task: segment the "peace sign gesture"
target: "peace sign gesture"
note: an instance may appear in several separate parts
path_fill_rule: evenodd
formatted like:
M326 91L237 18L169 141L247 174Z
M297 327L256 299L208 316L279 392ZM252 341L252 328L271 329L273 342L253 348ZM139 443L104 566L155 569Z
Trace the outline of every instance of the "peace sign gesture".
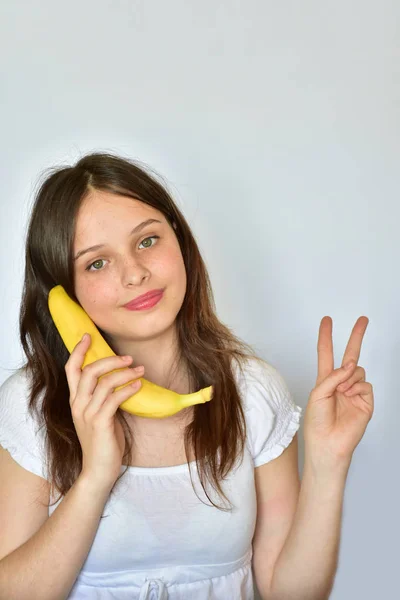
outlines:
M360 441L373 414L374 406L373 386L365 381L366 371L358 365L362 342L369 321L367 317L359 317L353 329L343 357L341 368L334 370L332 334L332 318L326 316L321 321L318 342L318 374L316 384L310 395L304 418L304 436L306 451L313 464L324 468L334 466L344 462L350 463L354 450ZM345 368L348 363L352 366L348 369Z

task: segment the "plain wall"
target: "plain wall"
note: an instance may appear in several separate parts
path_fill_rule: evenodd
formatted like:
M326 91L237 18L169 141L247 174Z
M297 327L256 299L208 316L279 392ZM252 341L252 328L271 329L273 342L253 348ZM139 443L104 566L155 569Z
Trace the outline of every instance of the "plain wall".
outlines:
M393 598L396 593L399 522L398 433L400 420L398 375L400 343L399 300L399 203L400 101L399 2L390 1L266 1L160 0L39 2L11 0L0 5L1 117L1 290L0 303L2 322L0 356L1 382L23 361L18 325L24 263L24 238L34 187L42 170L53 165L70 163L89 150L107 150L137 159L156 169L165 179L195 233L212 280L219 317L283 374L298 404L305 407L316 379L318 328L323 315L332 316L334 329L335 367L339 366L354 323L363 314L370 319L359 360L375 390L375 414L354 454L346 485L339 564L331 600ZM304 465L303 422L300 431L300 470Z

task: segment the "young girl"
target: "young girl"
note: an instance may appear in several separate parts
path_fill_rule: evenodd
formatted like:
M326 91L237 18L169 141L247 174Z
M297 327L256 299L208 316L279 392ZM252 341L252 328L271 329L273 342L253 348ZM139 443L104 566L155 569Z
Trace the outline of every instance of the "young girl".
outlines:
M297 461L297 434L303 409L295 404L283 378L273 366L260 359L217 318L208 274L190 227L162 184L134 163L110 154L94 153L82 157L75 166L55 169L40 186L34 203L27 236L25 276L20 318L20 339L28 361L0 386L0 522L0 598L55 600L61 599L142 600L253 600L253 573L262 598L318 598L332 581L333 532L339 530L341 498L352 448L337 454L326 509L332 516L325 532L323 528L327 513L314 520L314 539L308 522L317 509L311 502L328 487L316 485L317 460L310 461L302 506ZM82 339L69 355L48 310L48 292L58 283L87 312L117 356L100 359L81 369L91 338ZM163 419L143 418L123 411L118 406L140 388L140 382L113 392L116 387L143 378L184 395L212 385L213 399ZM329 383L331 393L341 381L356 382L366 375L353 367L350 373L327 371L317 392ZM323 456L310 428L309 445L315 456ZM150 292L155 302L141 304L141 296Z

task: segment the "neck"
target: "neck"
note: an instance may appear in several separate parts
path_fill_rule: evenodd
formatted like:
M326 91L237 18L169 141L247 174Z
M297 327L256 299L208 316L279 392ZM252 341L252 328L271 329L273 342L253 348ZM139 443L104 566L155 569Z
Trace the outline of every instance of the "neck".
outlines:
M110 344L117 355L128 355L132 357L133 361L131 367L143 365L145 370L143 376L146 380L181 394L186 394L190 393L188 375L184 364L176 365L176 358L178 355L178 347L176 331L175 327L171 327L154 338L137 341L127 338L110 339Z

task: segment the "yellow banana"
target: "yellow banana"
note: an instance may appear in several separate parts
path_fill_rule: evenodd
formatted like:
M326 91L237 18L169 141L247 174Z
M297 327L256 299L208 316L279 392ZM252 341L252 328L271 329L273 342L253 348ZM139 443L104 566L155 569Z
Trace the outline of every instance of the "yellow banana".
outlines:
M57 285L50 290L48 297L49 310L56 327L70 354L86 332L91 335L91 345L86 353L82 368L95 361L115 354L103 337L94 323L82 307L69 296L61 285ZM210 401L212 397L212 386L202 389L197 392L189 394L180 394L157 385L140 377L141 388L121 404L120 408L132 414L150 418L164 418L175 414L183 409L183 408ZM115 388L115 392L129 384L128 383ZM113 369L117 371L122 369Z

